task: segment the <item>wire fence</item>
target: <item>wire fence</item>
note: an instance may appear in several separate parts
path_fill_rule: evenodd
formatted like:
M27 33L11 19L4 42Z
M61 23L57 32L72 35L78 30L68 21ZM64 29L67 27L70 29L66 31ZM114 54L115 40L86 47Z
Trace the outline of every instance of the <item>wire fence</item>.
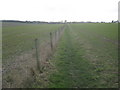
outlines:
M5 88L9 88L13 87L14 88L19 87L28 79L32 77L30 76L34 76L36 70L38 73L42 73L44 72L43 69L46 68L47 64L47 62L50 58L55 50L56 47L58 42L62 35L66 26L65 24L57 30L53 32L50 32L45 35L48 35L44 37L47 37L43 39L39 38L35 38L31 41L29 43L27 42L22 42L24 43L19 46L24 47L26 47L25 50L28 46L28 50L27 50L23 52L22 50L18 50L16 51L16 55L12 56L11 56L10 60L4 60L9 62L4 62L6 63L2 65L2 87ZM2 60L6 59L7 58L3 58ZM12 49L11 50L12 52Z

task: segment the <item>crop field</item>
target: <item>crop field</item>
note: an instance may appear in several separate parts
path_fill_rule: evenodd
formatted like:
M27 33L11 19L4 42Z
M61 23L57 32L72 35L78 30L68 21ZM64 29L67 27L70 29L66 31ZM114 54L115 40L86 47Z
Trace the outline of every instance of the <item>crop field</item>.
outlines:
M51 56L48 61L45 62L49 63L45 68L44 66L43 72L39 74L35 74L34 80L32 80L26 79L28 80L24 86L19 86L22 84L18 84L18 87L26 87L39 88L43 87L58 88L69 88L67 87L76 88L118 88L118 35L118 24L116 23L81 23L79 24L66 24L64 29L58 42ZM59 28L63 26L62 24L35 24L5 23L7 24L3 24L3 56L3 63L4 65L7 61L11 62L11 57L17 54L18 55L23 52L30 50L34 45L34 39L39 37L41 42L45 42L45 40L49 40L49 33L59 29ZM11 83L15 83L17 80L20 81L16 75L14 79L9 73L11 73L9 71L3 81L5 80L6 81L4 87L15 87L15 84L11 84ZM15 70L19 71L21 69L19 68ZM11 74L15 74L13 71ZM38 73L36 72L38 71L33 71L34 72ZM16 53L19 52L18 54ZM29 64L32 62L28 63Z

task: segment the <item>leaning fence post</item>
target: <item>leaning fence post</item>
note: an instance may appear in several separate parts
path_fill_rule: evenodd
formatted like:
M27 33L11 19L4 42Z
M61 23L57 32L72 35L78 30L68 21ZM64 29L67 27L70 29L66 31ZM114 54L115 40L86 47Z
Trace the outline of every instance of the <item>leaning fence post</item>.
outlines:
M38 70L40 70L39 58L38 47L38 39L35 39L35 44L36 54L37 66Z
M53 46L52 37L52 33L50 31L50 40L51 50L53 50Z

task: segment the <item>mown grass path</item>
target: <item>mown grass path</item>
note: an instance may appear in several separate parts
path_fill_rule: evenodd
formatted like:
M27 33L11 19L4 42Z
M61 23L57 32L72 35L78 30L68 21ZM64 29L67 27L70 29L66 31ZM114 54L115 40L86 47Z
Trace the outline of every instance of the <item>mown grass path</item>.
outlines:
M48 74L43 76L47 79L42 81L40 79L36 79L43 83L41 84L38 83L37 86L33 86L36 87L41 87L60 88L118 88L118 43L114 43L111 41L117 41L117 31L116 24L98 24L94 23L90 24L89 23L87 24L68 24L64 32L60 41L57 46L52 58L49 61L51 67L46 71L46 74ZM45 85L44 83L45 81Z
M58 45L58 47L54 55L54 56L50 62L52 63L55 69L53 70L49 76L49 86L47 87L62 88L67 88L69 87L76 88L117 88L118 86L118 58L117 47L118 49L117 43L115 44L110 41L107 41L106 38L110 40L113 40L110 38L114 38L117 42L116 34L117 35L116 25L113 24L112 29L111 29L108 27L112 24L104 24L102 28L102 24L85 24L87 26L84 26L84 24L69 24L68 24L63 36L62 37ZM113 31L113 35L111 34ZM99 27L99 28L96 27L100 26Z
M59 44L57 51L55 54L53 60L52 58L52 63L54 63L55 67L55 71L50 76L50 82L49 87L61 88L72 87L76 88L78 87L80 88L87 87L85 88L90 87L95 87L96 85L96 76L94 74L93 67L88 60L87 60L83 58L82 57L82 56L84 53L83 47L82 49L81 47L76 40L75 36L74 38L74 34L71 30L70 32L70 28L67 28L65 31L65 32L62 38L60 43Z

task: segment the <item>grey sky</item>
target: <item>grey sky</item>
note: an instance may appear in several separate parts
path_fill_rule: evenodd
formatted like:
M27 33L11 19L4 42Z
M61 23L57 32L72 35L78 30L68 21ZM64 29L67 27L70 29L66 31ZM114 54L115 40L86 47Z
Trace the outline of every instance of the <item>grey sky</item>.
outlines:
M1 12L0 16L0 20L24 20L47 21L60 21L64 20L73 21L108 21L117 20L118 18L118 1L120 0L1 0L0 10Z

